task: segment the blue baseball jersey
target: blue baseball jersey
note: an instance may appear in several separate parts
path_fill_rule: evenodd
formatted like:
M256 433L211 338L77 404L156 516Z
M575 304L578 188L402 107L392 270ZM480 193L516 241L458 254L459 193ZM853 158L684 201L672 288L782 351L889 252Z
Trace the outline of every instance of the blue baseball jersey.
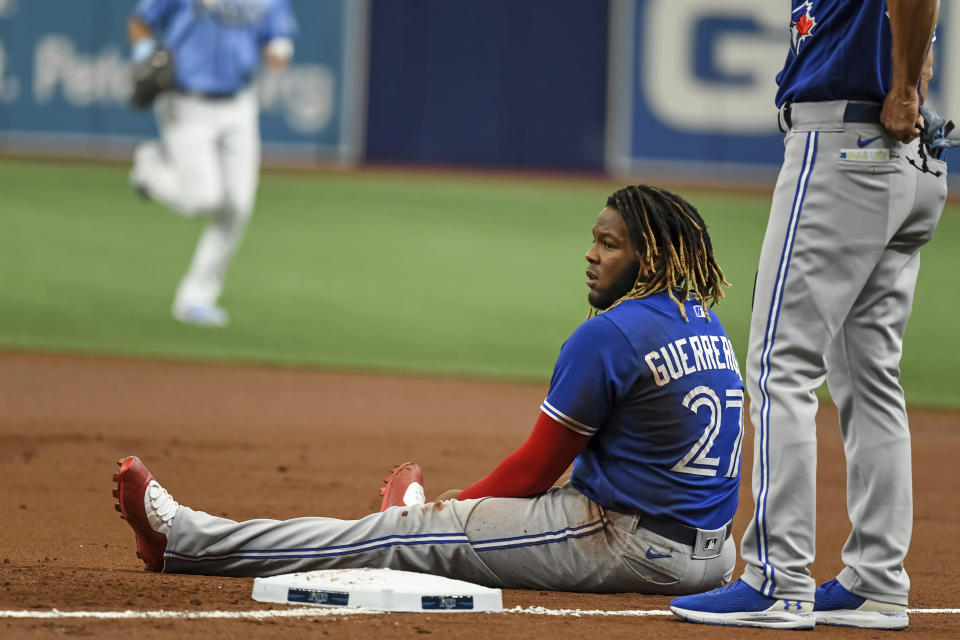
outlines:
M274 38L292 38L297 30L297 23L287 0L140 0L134 14L153 30L163 32L163 46L172 51L177 79L182 88L189 91L219 94L230 94L248 85L259 66L263 47Z
M777 77L779 88L775 99L778 107L785 102L803 102L837 100L856 100L882 102L889 91L892 71L892 39L886 0L793 0L790 18L791 43L784 67Z
M690 298L684 303L689 322L683 320L674 301L665 292L638 300L628 300L583 323L563 345L542 410L572 430L592 437L575 461L571 483L591 500L616 511L666 516L702 529L717 529L732 519L737 507L743 425L743 383L733 348L715 314Z

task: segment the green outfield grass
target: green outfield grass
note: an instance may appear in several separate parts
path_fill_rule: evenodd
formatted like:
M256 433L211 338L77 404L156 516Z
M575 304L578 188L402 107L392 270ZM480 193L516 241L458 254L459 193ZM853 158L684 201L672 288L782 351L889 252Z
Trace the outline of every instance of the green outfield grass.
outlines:
M561 343L587 314L583 253L589 248L591 227L613 183L484 176L351 172L310 175L268 173L263 177L257 213L233 267L223 301L234 319L226 330L206 330L179 325L168 314L173 291L188 262L200 228L130 194L124 167L6 161L0 161L0 347L205 360L245 361L344 368L537 380L548 380ZM903 363L903 382L911 403L960 407L957 386L960 363L947 343L960 309L948 276L954 271L960 243L960 215L949 209L925 256ZM768 207L768 196L684 191L708 220L718 258L733 286L718 311L742 359L745 353L752 282Z

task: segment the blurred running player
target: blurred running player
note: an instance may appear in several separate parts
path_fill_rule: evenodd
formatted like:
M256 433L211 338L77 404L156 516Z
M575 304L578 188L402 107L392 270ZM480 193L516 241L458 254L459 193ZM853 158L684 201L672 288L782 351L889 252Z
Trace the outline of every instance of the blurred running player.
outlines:
M130 182L138 193L163 204L187 218L204 217L208 219L189 268L177 289L172 310L175 318L185 323L216 328L228 324L229 314L218 304L230 262L241 242L254 208L260 160L258 105L252 83L263 56L272 67L284 67L292 56L296 23L287 0L140 0L128 24L134 62L146 59L159 45L171 53L178 88L158 96L155 110L162 139L142 143L136 148Z

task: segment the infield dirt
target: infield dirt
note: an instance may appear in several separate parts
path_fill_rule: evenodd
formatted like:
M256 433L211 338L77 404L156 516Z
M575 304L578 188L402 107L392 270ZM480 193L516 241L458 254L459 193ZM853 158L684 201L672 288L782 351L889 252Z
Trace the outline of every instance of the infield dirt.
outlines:
M0 610L250 610L270 608L249 598L253 580L164 575L145 572L134 554L133 535L114 509L111 478L118 457L137 454L178 500L193 507L235 519L313 515L356 518L378 509L382 476L399 461L416 460L423 467L429 496L468 484L485 473L527 436L546 390L545 385L384 376L367 374L0 352ZM247 635L262 637L291 633L342 637L544 638L649 637L666 638L758 636L766 631L695 627L668 617L547 617L517 614L385 614L254 621L190 620L153 621L0 619L2 637L82 635L107 638L217 637ZM960 608L960 559L954 552L960 533L959 415L949 412L912 410L915 510L914 535L906 566L912 578L911 608ZM836 412L826 404L820 411L817 542L820 552L812 571L818 580L831 579L841 566L840 549L850 529L845 510L845 473ZM626 594L602 595L506 590L503 605L561 609L667 609L668 598ZM933 638L960 637L960 615L912 614L910 635ZM752 507L749 473L744 474L734 533L738 542ZM817 629L831 637L882 637L883 633L840 629ZM748 426L743 468L750 470L753 432Z

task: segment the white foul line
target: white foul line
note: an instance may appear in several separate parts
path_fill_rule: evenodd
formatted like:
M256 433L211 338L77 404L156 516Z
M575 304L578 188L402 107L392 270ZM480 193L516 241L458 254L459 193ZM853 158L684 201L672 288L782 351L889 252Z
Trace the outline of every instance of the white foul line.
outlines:
M359 614L376 614L381 612L356 608L310 607L302 607L280 610L267 610L225 611L221 610L203 611L178 611L170 610L136 611L131 610L119 611L62 611L55 609L47 611L0 611L0 618L30 618L39 619L60 618L128 619L257 619L313 617Z
M0 610L0 618L25 619L78 618L99 619L247 619L292 618L307 618L346 615L363 615L389 613L378 611L349 607L329 607L317 606L286 609L233 611L214 610L210 611L178 611L164 610L142 611L62 611L54 609L48 611L12 610ZM543 607L518 607L506 609L501 613L555 616L625 616L629 617L662 616L673 615L668 610L603 610L551 609ZM908 614L960 614L960 607L946 609L907 609Z
M591 610L569 609L551 609L544 607L518 607L510 609L504 609L502 613L513 613L533 615L558 616L569 616L573 617L588 616L669 616L673 614L667 610Z

